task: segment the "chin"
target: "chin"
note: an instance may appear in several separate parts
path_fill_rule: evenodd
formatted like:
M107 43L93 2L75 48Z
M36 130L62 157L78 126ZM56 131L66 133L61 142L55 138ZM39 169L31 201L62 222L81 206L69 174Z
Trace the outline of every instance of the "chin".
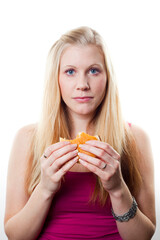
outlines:
M81 105L75 106L75 105L71 107L73 108L69 108L69 112L72 114L73 112L75 114L84 116L84 115L88 116L86 115L92 115L96 110L96 108L92 106L93 107L89 106L81 106L83 105L79 106Z
M96 111L94 110L95 111L87 110L89 111L85 110L87 111L83 110L81 111L79 111L75 112L79 115L81 115L86 116L84 115L88 116L86 115L91 115Z

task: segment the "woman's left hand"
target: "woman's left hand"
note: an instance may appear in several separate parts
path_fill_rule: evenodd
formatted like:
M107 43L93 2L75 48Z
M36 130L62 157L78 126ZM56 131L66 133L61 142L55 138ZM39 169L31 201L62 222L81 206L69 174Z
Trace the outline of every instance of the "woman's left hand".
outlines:
M113 192L117 191L122 188L122 183L125 183L124 182L121 171L120 160L120 155L108 144L104 142L92 140L90 140L84 144L79 146L81 149L86 151L95 155L97 157L92 157L86 154L82 153L78 153L78 154L80 158L80 163L98 176L101 180L103 186L106 191L110 193Z

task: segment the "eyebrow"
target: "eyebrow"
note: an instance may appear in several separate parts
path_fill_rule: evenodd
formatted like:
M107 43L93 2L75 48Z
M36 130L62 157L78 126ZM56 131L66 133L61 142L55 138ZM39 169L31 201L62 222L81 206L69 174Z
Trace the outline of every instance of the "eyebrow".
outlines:
M86 68L90 68L94 66L98 66L102 68L104 67L103 64L99 63L96 63L92 64ZM69 68L67 67L78 68L76 66L72 65L64 65L66 66L62 66L62 68Z

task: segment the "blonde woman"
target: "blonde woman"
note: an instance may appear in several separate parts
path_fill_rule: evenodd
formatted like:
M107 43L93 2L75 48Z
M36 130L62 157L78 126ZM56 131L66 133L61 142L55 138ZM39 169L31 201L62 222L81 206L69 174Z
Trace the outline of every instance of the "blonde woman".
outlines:
M52 46L48 56L46 71L44 97L42 111L42 116L38 124L24 127L17 133L11 153L8 172L8 177L5 218L5 231L9 240L30 240L37 239L42 240L83 239L150 240L155 232L155 216L153 162L150 144L147 135L139 128L124 121L121 113L118 92L113 69L105 44L97 32L87 27L82 27L66 33ZM75 138L78 132L83 132L93 135L99 135L102 141L89 141L79 147L84 150L93 153L95 157L77 151L77 145L66 141L59 142L60 137L71 139Z

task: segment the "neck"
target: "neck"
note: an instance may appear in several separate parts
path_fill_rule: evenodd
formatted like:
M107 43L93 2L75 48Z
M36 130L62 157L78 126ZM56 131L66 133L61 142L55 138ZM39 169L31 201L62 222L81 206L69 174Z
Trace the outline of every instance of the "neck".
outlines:
M85 132L92 135L93 133L93 127L91 123L90 125L91 120L91 116L87 117L88 116L83 116L75 115L77 116L72 116L71 119L71 128L72 126L71 137L72 139L76 138L76 137L79 131L80 132Z

